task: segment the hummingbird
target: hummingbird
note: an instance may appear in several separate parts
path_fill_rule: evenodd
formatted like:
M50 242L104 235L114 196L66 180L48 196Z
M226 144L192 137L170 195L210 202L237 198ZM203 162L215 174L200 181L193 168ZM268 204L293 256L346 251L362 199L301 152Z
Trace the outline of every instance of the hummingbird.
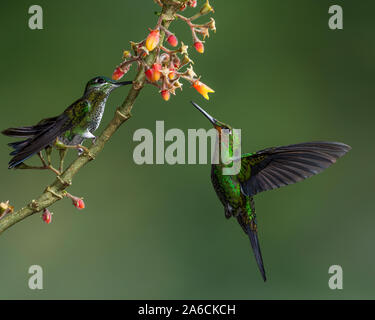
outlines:
M90 80L86 85L83 96L72 104L60 115L42 120L33 126L27 126L15 128L8 128L1 133L10 137L25 138L24 140L7 144L15 150L9 154L14 157L9 161L9 169L16 167L32 156L53 145L57 145L60 149L73 148L77 148L80 155L85 148L81 144L86 139L91 139L94 143L96 138L93 134L95 130L99 127L105 108L107 99L112 91L117 88L126 85L132 84L132 81L117 82L103 76L99 76Z
M347 153L352 148L344 143L320 141L322 142L309 142L269 148L253 153L248 153L238 156L237 160L240 161L240 169L237 175L223 175L223 168L233 165L224 163L219 159L218 163L211 166L211 181L218 197L223 205L226 218L234 217L250 240L251 246L254 253L256 262L264 281L266 281L266 275L258 235L257 223L254 200L254 196L261 192L296 183L321 172L336 162L336 160ZM216 154L222 144L223 132L229 133L228 152L233 155L233 146L237 138L234 133L232 127L214 118L194 102L191 103L208 119L217 131Z

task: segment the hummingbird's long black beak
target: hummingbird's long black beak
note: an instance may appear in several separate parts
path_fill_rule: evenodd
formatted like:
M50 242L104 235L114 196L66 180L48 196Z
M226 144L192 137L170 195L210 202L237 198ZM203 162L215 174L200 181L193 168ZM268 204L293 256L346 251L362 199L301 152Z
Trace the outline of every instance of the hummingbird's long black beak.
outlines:
M217 120L210 115L203 109L198 105L194 102L192 100L191 102L195 108L196 107L214 126L216 126Z
M120 87L120 86L129 85L133 83L133 81L124 81L120 82L114 82L114 84Z

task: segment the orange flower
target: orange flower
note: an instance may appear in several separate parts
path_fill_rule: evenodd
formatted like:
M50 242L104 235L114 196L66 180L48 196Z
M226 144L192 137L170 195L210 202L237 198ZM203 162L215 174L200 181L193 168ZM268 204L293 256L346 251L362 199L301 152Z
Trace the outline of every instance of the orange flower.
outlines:
M158 63L154 63L153 66L145 71L145 74L148 80L152 82L155 82L159 80L161 76L161 68L162 68L160 64Z
M159 80L161 76L161 72L160 72L162 68L162 66L158 63L154 63L152 67L153 71L153 81L155 82Z
M197 51L197 52L202 53L204 53L204 46L202 42L200 41L196 41L194 44L194 46Z
M208 92L209 93L214 93L215 91L203 83L198 80L195 80L192 84L195 89L206 99L209 100Z
M145 45L148 51L151 51L155 49L159 42L160 38L160 33L158 29L154 29L156 30L151 30L146 40Z
M174 68L170 68L169 71L170 71L168 75L168 76L170 80L174 80L176 76L176 73Z

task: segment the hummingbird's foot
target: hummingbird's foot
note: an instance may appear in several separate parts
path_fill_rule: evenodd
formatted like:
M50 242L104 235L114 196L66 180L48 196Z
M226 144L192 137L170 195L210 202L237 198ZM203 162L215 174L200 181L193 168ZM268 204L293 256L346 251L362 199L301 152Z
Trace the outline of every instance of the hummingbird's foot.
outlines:
M94 160L95 158L91 153L89 149L88 148L84 146L79 144L80 145L76 145L75 147L78 151L79 156L84 155L88 156L91 160Z
M55 144L56 148L64 150L69 149L74 149L78 150L78 155L80 156L83 154L87 155L91 160L94 160L95 158L91 153L88 148L80 144L74 145L67 145L56 139Z

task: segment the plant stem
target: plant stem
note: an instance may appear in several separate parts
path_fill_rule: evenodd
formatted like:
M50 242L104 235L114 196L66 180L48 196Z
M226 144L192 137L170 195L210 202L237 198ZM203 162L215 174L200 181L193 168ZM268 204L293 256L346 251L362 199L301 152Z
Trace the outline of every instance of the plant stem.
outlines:
M79 170L92 160L91 156L96 157L103 149L105 145L124 122L125 122L132 116L131 112L135 102L146 81L144 67L139 69L133 84L133 85L123 103L117 110L113 118L107 126L96 142L89 150L90 154L83 154L74 161L65 171L62 175L57 177L55 181L50 185L46 187L44 192L37 198L24 207L13 213L5 216L0 222L0 234L7 229L26 218L49 207L56 202L65 196L64 190L71 185L73 177L77 174ZM180 6L178 0L160 0L163 4L162 14L163 18L162 24L166 29L174 19L175 14ZM157 48L146 57L146 63L149 65L155 63ZM160 40L159 44L162 45L165 37L165 33L162 29L160 36Z

